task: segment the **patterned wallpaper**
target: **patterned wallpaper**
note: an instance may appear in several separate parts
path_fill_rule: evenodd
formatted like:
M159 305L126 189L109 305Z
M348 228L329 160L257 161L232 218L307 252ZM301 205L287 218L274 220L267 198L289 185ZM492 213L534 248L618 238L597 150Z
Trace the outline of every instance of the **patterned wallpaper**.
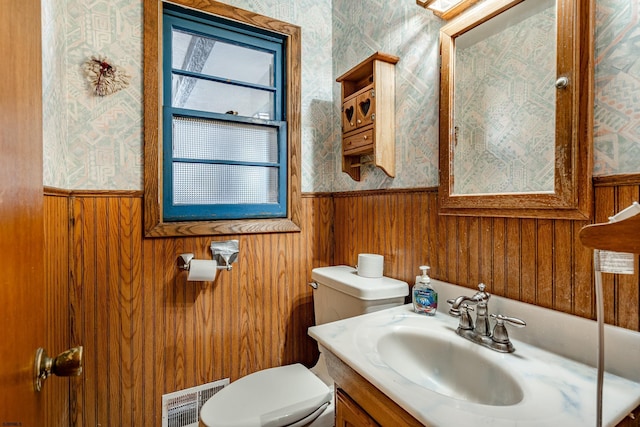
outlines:
M44 184L64 188L69 188L68 170L66 164L68 153L68 144L66 143L68 131L67 122L67 106L65 99L67 88L66 59L64 55L66 50L65 41L65 22L66 18L61 3L52 1L41 3L42 16L43 100L43 168Z
M340 127L336 127L336 132L334 149L336 174L333 189L339 191L381 188L403 188L433 186L438 184L438 151L439 67L438 62L439 32L442 22L429 11L417 6L414 0L373 0L367 1L333 0L333 63L334 77L339 76L376 51L397 55L400 59L396 66L396 177L392 179L379 169L371 165L361 167L361 181L357 182L341 171L341 142ZM341 93L339 84L334 84L334 99L335 123L339 123L340 99Z
M457 137L454 150L453 172L455 176L453 194L554 192L555 125L556 69L555 38L555 1L547 1L540 10L521 10L529 5L526 1L514 7L513 11L526 19L512 22L508 27L499 26L500 31L486 36L478 35L479 31L491 30L498 25L495 19L485 23L463 36L470 41L465 47L462 37L458 40L455 56L455 82L454 122Z
M614 174L640 172L640 21L639 16L640 0L596 0L596 45L595 60L596 66L594 148L594 175L600 176Z
M434 186L438 184L438 31L442 22L410 0L224 0L230 4L299 25L303 33L302 104L303 124L302 191L343 191L360 189ZM43 3L43 30L44 166L44 184L67 189L142 189L143 142L142 117L142 4L140 0L53 0ZM595 175L640 172L640 57L638 12L640 0L597 0L596 52ZM396 140L397 174L394 180L372 167L364 167L362 182L356 183L343 174L340 167L339 86L334 79L378 49L401 57L396 69ZM128 70L132 77L131 86L102 99L91 94L81 71L81 64L92 55L101 53Z
M44 184L67 189L143 189L142 32L142 2L133 0L52 0L43 6L44 64L53 64L56 75L46 75L44 84L45 138ZM303 191L330 191L333 178L333 145L334 133L331 55L331 0L226 0L229 4L301 26L303 30L302 47L303 54L302 83ZM126 69L133 78L129 87L110 96L98 97L91 93L81 70L81 64L92 55L103 54L117 65Z

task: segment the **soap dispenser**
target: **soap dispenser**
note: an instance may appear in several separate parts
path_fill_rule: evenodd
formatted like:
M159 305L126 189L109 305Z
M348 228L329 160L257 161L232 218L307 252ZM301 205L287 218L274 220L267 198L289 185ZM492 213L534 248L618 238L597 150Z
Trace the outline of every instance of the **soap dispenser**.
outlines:
M431 285L431 281L428 275L429 266L420 266L421 275L416 277L416 282L413 288L412 297L414 312L427 315L435 315L437 308L437 293Z

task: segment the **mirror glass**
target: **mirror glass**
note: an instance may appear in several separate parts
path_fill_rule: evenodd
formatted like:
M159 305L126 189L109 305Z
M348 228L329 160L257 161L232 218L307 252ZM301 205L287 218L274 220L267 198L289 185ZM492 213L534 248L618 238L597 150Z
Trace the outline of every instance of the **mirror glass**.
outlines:
M576 0L484 0L441 28L440 173L440 213L458 215L590 219L592 191L591 185L593 114L593 3Z
M453 187L453 194L554 192L556 43L556 0L541 0L537 2L525 1L459 36L456 40L455 67L453 172L456 178Z

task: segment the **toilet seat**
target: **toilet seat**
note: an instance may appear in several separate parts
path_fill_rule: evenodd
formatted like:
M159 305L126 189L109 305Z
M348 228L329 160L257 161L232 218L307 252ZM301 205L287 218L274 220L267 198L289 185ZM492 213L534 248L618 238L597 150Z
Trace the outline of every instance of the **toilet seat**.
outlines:
M235 381L210 398L202 407L200 414L202 424L208 427L248 427L253 426L276 427L305 425L318 416L330 403L332 396L331 389L300 363L259 371Z

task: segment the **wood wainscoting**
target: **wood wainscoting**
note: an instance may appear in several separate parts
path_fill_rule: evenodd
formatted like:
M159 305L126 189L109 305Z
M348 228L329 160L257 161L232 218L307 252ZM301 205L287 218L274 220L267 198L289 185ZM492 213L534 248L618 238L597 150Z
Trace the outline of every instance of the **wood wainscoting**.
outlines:
M318 348L305 332L313 322L312 295L308 284L313 267L335 264L355 265L358 253L371 252L385 255L385 274L413 284L420 264L431 264L433 277L473 288L482 280L493 293L590 318L595 317L591 252L580 245L577 234L585 221L454 217L438 215L437 189L415 189L304 195L301 232L218 237L143 238L142 194L134 192L70 192L65 195L50 191L45 192L45 265L48 288L48 320L56 325L47 344L52 354L74 345L85 345L85 370L80 378L48 380L48 425L95 426L156 426L161 424L161 394L226 377L233 380L260 369L295 362L314 364ZM210 241L232 239L240 240L240 257L231 272L220 271L214 283L186 282L186 273L177 270L177 255L193 251L197 258L210 258ZM605 276L605 309L607 323L639 331L639 276ZM640 179L637 175L595 179L595 222L601 222L639 198ZM70 410L65 410L65 389L71 384Z
M68 255L68 310L60 303L58 313L67 317L70 345L84 345L84 370L82 376L71 380L71 426L161 426L161 394L228 377L233 380L260 369L297 362L311 366L317 358L317 345L307 334L307 328L313 324L312 294L309 285L312 267L332 264L332 198L327 196L304 198L302 232L215 237L163 238L143 238L142 194L121 192L72 192L66 200L67 212L59 204L58 196L46 194L47 235L58 236L67 233L69 250L55 238L47 239L48 285L57 288L63 279L60 274ZM239 239L240 253L232 271L219 271L215 282L186 282L186 273L177 269L177 256L191 251L200 259L212 259L209 247L212 240L233 239Z
M355 265L358 253L371 252L385 255L385 274L414 284L419 265L430 264L432 277L471 288L484 281L490 293L589 318L595 318L595 304L593 286L592 252L579 242L578 233L587 221L448 216L438 215L438 188L409 190L391 190L339 193L334 194L334 233L335 241L334 260L336 264ZM640 301L638 267L635 275L604 275L605 317L607 323L634 330L640 330L639 306ZM606 222L608 217L639 199L640 179L639 175L622 175L595 179L595 222Z
M69 257L69 193L48 191L44 199L44 272L46 292L45 298L46 334L45 350L52 357L71 347L70 342L70 315L72 308L69 303L69 274L70 270ZM46 427L70 426L71 414L75 411L70 405L70 381L77 381L77 378L52 377L46 381L41 392L44 396Z

